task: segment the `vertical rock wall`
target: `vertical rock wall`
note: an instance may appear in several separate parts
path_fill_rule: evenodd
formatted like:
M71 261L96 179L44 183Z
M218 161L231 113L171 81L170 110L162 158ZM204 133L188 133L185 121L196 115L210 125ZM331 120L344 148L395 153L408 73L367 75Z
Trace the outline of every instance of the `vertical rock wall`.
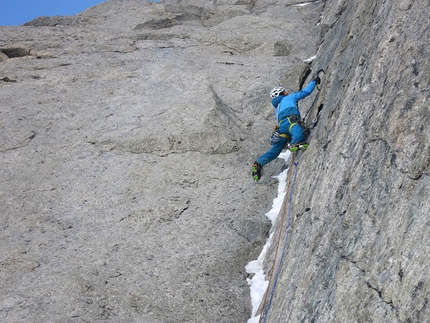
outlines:
M311 119L323 103L321 120L312 134L310 149L294 159L298 166L289 168L292 175L297 171L289 228L274 228L281 244L288 229L287 249L267 318L267 322L383 322L422 322L429 316L428 304L429 118L428 6L422 1L259 1L165 1L154 5L139 0L107 1L74 17L41 17L20 27L0 28L0 159L1 163L0 294L0 321L13 322L244 322L250 316L251 308L244 266L261 252L269 225L265 216L276 193L277 182L269 176L280 172L284 166L279 160L269 164L259 185L252 182L248 169L255 158L269 147L266 141L274 124L268 91L277 84L296 91L308 66L302 61L318 53L312 67L327 69L321 91L306 99L300 109ZM277 271L273 249L266 264L268 275Z
M322 116L316 129L312 132L310 148L304 154L298 153L294 160L299 166L292 166L290 173L297 172L291 212L283 215L291 217L291 227L275 227L282 248L288 231L287 247L270 308L266 302L264 322L427 322L430 316L429 305L430 278L429 269L430 241L428 232L430 228L429 169L430 158L429 63L429 3L425 1L326 1L322 22L325 35L314 62L314 68L325 68L326 72L321 91L311 107L311 116L323 104ZM268 273L276 273L281 257L278 253L276 264L272 268L272 262L275 257L273 251L267 262ZM269 291L273 291L273 279Z
M320 40L320 27L316 26L323 4L294 5L300 1L164 1L157 4L139 0L105 2L74 17L40 17L21 27L0 27L0 322L136 322L143 323L194 322L244 322L251 316L251 304L244 266L260 254L270 223L265 216L276 193L277 181L269 176L279 173L284 165L279 161L266 168L265 177L259 186L250 177L251 163L269 146L267 139L274 125L268 92L279 83L297 90L300 76L308 66L302 62L315 54Z

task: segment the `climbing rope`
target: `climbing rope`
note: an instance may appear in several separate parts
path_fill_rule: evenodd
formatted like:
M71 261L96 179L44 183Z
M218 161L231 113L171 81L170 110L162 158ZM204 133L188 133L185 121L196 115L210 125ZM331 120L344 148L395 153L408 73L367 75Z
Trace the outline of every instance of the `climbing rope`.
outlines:
M287 215L287 223L286 234L283 247L279 264L277 268L275 278L274 276L273 286L270 293L270 297L265 310L264 314L260 316L259 323L265 323L269 309L270 309L271 305L278 279L280 271L282 267L284 257L288 239L289 235L289 230L291 223L291 210L293 193L296 180L297 176L298 167L301 154L299 154L298 160L294 162L294 174L289 191L289 196L288 203L283 204L283 210L281 220L281 224L280 228L282 229L284 224L285 215ZM276 267L275 266L279 247L281 239L281 234L279 234L272 268ZM266 304L269 288L266 290L266 291L262 305ZM272 276L274 271L272 271L269 280L269 287L273 277ZM288 211L286 211L286 205L288 204Z
M293 172L294 172L292 181L289 181L290 186L289 191L289 195L288 202L283 204L282 214L280 227L281 231L284 226L285 216L287 216L287 223L286 232L285 236L284 243L278 267L277 266L275 277L273 278L274 271L271 272L269 280L269 284L264 296L263 302L262 303L264 311L260 316L259 323L265 323L267 318L268 313L270 309L272 302L277 283L282 266L285 255L286 248L289 236L289 231L291 223L291 215L292 201L295 183L296 183L298 169L299 163L302 153L300 152L296 161L293 162L294 168ZM311 133L319 119L320 113L323 107L323 103L318 108L317 114L315 118L308 127L309 130L308 139L311 135ZM282 232L280 232L277 243L272 268L276 268L276 262L282 234ZM273 281L272 289L270 291L270 296L269 300L265 306L269 292L269 289L272 282ZM316 72L317 77L321 72L325 74L325 70L321 69ZM307 111L305 118L302 120L305 120L312 108ZM286 210L286 205L288 205L288 210ZM319 85L317 90L320 90ZM292 178L289 175L288 178Z

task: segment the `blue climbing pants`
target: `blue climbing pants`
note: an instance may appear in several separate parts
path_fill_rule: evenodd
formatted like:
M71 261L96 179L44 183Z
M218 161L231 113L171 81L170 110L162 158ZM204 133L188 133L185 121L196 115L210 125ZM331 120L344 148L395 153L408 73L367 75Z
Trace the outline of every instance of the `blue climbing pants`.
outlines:
M304 131L300 124L293 122L290 123L290 119L285 119L280 123L279 133L286 134L288 138L280 137L278 142L274 143L270 149L256 160L262 167L267 164L273 160L277 158L284 148L286 144L290 143L291 144L305 142L306 140L306 136Z
M256 160L261 166L263 166L270 162L279 156L279 155L282 151L284 147L287 143L288 143L289 139L280 137L278 141L279 142L274 143L270 149Z

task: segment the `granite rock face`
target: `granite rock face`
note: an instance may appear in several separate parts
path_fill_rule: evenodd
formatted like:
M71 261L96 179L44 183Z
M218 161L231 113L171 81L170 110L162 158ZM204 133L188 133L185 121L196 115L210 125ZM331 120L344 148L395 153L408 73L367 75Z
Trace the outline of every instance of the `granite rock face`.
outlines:
M40 17L20 27L0 27L0 114L1 207L0 252L0 322L246 322L252 311L244 266L260 254L271 226L265 215L276 195L277 181L271 178L287 166L277 160L265 167L263 179L256 185L250 177L250 164L269 147L267 139L274 125L268 93L273 86L282 85L293 91L312 78L316 69L325 68L321 91L305 99L299 108L310 121L322 105L321 120L311 134L309 150L295 155L289 170L294 183L274 230L274 242L265 263L268 278L280 271L269 307L267 301L261 309L267 322L423 322L428 318L429 270L429 113L428 6L422 1L282 1L163 1L157 4L134 0L105 2L73 17ZM276 244L282 249L287 235L286 248L281 268L279 254L275 256ZM303 61L315 55L311 73Z
M131 1L108 1L72 17L40 17L21 27L0 27L0 104L1 108L0 157L1 162L0 299L0 322L245 322L251 315L251 304L244 266L259 255L271 224L264 215L270 208L277 189L277 181L269 176L279 173L285 165L279 160L268 166L260 186L252 182L250 164L269 146L267 139L274 125L269 90L279 84L298 90L300 78L309 66L302 61L314 55L321 40L321 26L316 25L324 3L296 6L297 1L273 1L269 2L229 1L206 2L196 1L166 1L157 4Z
M427 322L430 316L429 301L430 280L429 267L430 242L428 233L430 228L429 171L430 156L429 103L429 29L427 21L430 6L422 1L377 2L376 1L327 1L321 22L325 35L313 65L327 69L322 88L311 109L311 115L315 115L317 108L324 105L318 127L312 132L310 149L294 158L299 165L290 169L291 174L297 173L291 212L285 211L284 218L290 215L291 225L280 228L280 221L274 229L282 247L288 229L288 241L276 289L271 282L272 304L264 308L265 322ZM280 260L279 254L273 269L274 249L265 266L272 272L277 272Z

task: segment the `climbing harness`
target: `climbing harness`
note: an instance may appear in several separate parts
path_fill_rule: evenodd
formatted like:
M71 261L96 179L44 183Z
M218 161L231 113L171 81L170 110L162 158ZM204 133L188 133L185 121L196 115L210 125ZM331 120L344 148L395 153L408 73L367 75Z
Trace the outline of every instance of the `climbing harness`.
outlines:
M280 138L291 139L291 135L284 133L279 132L280 125L285 121L288 121L290 125L289 128L289 133L291 133L291 129L296 125L299 124L303 127L302 123L296 115L291 115L281 120L278 125L275 126L274 131L268 140L272 145L278 142Z
M294 117L292 116L289 117L287 117L287 121L288 120L290 124L289 128L289 132L291 133L291 129L296 125L299 123L297 121L296 123L294 119L298 118L295 115ZM294 121L292 121L293 119Z
M291 138L288 134L279 132L279 125L276 125L272 134L268 139L269 141L272 145L278 142L280 138L290 139Z
M272 270L269 280L269 284L264 297L262 304L264 311L260 316L259 323L266 323L267 316L271 306L278 280L280 271L281 271L286 249L289 236L289 231L291 224L291 212L293 196L294 189L297 177L299 163L301 158L301 154L299 154L297 160L293 163L294 167L294 172L292 181L290 181L291 185L289 189L289 194L288 201L283 203L283 208L280 227L282 231L284 226L285 218L287 216L287 223L285 236L283 248L280 257L279 263L276 269ZM307 128L310 137L311 132L315 127L324 104L321 104L318 108L317 115L311 124ZM278 237L272 268L275 268L282 234L280 233ZM269 295L269 288L272 283L272 287L270 291L270 298ZM270 299L267 302L267 297ZM288 203L288 209L286 208ZM273 276L274 272L275 274L274 278ZM290 123L292 122L288 119ZM292 127L290 124L290 129Z
M275 130L269 138L269 141L272 145L278 142L280 138L284 138L287 139L291 138L291 137L284 133L281 133L277 130Z

